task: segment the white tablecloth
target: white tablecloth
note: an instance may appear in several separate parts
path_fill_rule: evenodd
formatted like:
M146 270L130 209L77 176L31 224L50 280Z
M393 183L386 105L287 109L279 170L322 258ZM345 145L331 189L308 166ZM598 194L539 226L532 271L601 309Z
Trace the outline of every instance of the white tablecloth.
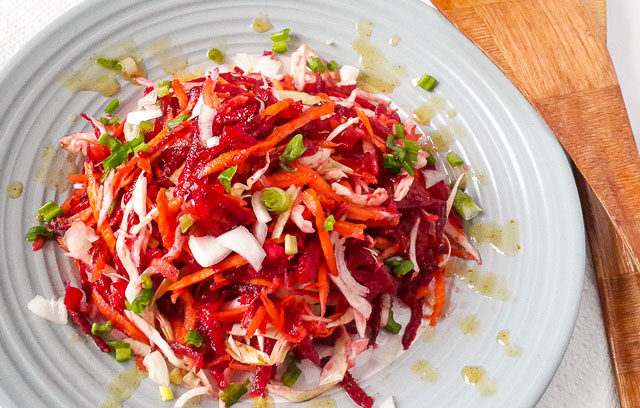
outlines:
M619 407L604 332L594 273L590 259L585 274L585 281L578 319L570 344L558 371L538 405L545 408L570 407L592 408ZM640 37L640 3L636 0L608 0L608 44L619 75L625 100L637 135L640 135L640 50L638 44ZM13 3L8 0L0 0L0 69L35 34L61 14L82 0L24 0Z

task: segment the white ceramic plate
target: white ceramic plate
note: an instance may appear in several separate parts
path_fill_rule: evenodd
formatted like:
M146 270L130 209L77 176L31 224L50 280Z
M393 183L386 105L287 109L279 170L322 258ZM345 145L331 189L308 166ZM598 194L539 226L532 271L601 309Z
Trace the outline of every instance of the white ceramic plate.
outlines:
M429 342L416 341L412 348L387 368L362 380L367 391L379 400L393 393L399 407L524 407L534 405L555 372L572 330L578 307L585 256L581 212L570 168L553 134L518 91L491 62L435 10L416 0L350 2L327 0L314 2L290 0L274 2L225 0L177 2L90 1L78 6L48 27L17 55L0 77L0 176L3 188L13 181L21 181L25 188L21 199L0 198L0 309L0 404L4 407L98 407L107 395L106 386L124 367L91 344L71 340L76 332L72 326L57 326L29 314L25 305L34 295L61 296L64 282L74 279L72 265L53 245L33 254L23 235L35 221L36 209L47 200L63 201L69 190L36 182L36 172L55 172L67 164L55 161L42 169L42 150L56 144L60 136L88 127L84 123L68 121L69 114L102 112L108 100L95 92L69 93L59 79L91 54L120 40L134 40L141 49L160 38L169 39L195 64L203 62L214 41L226 43L227 52L259 53L272 45L268 35L252 32L248 25L257 16L266 14L276 29L291 28L296 43L306 42L326 58L357 65L357 54L350 49L357 20L374 20L373 42L391 62L403 63L412 79L428 72L440 80L438 91L458 113L455 122L466 127L468 134L453 147L473 168L489 177L489 185L472 184L469 189L486 211L483 219L502 222L515 219L521 224L521 255L512 258L501 255L488 245L479 246L485 262L482 268L504 278L515 299L509 302L489 298L467 289L452 294L456 309L438 325L436 338ZM495 395L487 398L465 383L460 370L467 365L482 365L499 386ZM390 96L405 112L415 109L427 95L406 80ZM147 380L124 406L151 407L161 405L156 387ZM439 370L439 380L432 384L422 382L410 369L417 359L425 359ZM513 340L525 349L521 358L509 358L495 339L499 330L509 329ZM459 318L476 313L483 332L476 336L464 336L458 328ZM154 58L145 59L151 80L166 78ZM141 89L126 84L118 98L131 102ZM330 393L340 407L354 406L341 390ZM401 37L398 47L388 46L388 38L393 35ZM444 113L433 121L438 126L448 122Z

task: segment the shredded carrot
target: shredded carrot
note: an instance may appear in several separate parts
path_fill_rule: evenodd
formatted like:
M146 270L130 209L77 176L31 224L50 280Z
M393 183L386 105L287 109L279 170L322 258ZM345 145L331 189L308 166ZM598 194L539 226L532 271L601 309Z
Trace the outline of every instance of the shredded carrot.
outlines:
M188 98L185 92L184 88L182 84L179 80L175 79L172 82L171 87L173 90L174 94L178 99L181 111L187 107L188 103Z
M248 306L244 306L236 308L217 312L212 313L212 317L222 322L232 322L236 320L244 314L248 310Z
M204 82L202 92L203 102L210 107L214 109L220 107L220 101L218 97L214 91L214 84L215 84L211 78L207 78Z
M263 141L247 149L233 150L218 156L209 162L201 172L200 177L204 177L208 175L222 170L228 167L242 163L253 153L263 154L267 152L282 140L299 128L320 117L333 112L335 104L331 101L324 104L310 109L298 117L278 127Z
M255 333L262 323L266 314L266 309L262 304L257 310L252 320L247 329L246 336L251 338Z
M71 208L71 207L75 202L79 200L84 193L85 189L76 189L68 199L60 206L64 213L68 212Z
M329 283L327 277L327 269L325 264L321 264L321 265L318 271L318 279L319 299L321 307L321 317L324 317L326 312L326 306L328 297L329 289Z
M435 302L433 311L430 322L430 326L435 326L442 312L443 307L446 300L445 273L443 266L436 271L434 275L435 287Z
M67 181L71 182L72 183L86 183L89 181L89 177L85 174L74 174L76 175L71 175L67 176Z
M364 239L364 230L368 227L364 224L358 224L346 221L336 221L334 224L334 231L343 236L348 237L359 239Z
M257 367L258 366L239 363L235 361L233 361L229 363L229 368L240 371L254 371Z
M271 105L264 109L260 114L261 117L270 116L274 116L283 110L289 107L294 101L290 98L286 98Z
M364 126L367 131L369 137L369 141L379 148L382 152L387 153L388 149L385 142L375 135L372 128L369 120L365 113L359 109L355 109L357 114Z
M385 260L394 254L399 250L399 245L397 244L393 244L385 249L379 256L378 254L378 259L383 260Z
M279 330L281 330L283 325L281 316L272 301L268 297L264 291L260 294L260 297L265 309L271 320L273 325Z
M178 290L199 282L224 271L230 269L244 265L248 262L238 254L229 257L217 264L209 268L206 268L186 276L171 285L166 289L169 291L173 291Z
M169 211L167 198L165 194L166 190L165 188L161 188L158 192L156 199L156 203L158 211L157 224L158 222L158 228L162 236L163 245L167 248L171 248L173 244L176 226L175 217L172 217Z
M310 188L303 193L303 201L306 206L315 216L317 230L322 249L330 272L333 276L338 274L335 257L332 244L329 237L329 233L323 228L325 220L323 210L317 195L314 189Z
M133 339L144 343L148 344L146 336L127 318L119 312L103 299L95 287L92 287L92 298L101 314L102 314L113 323L114 327L123 332Z
M180 296L183 303L184 311L184 318L183 323L184 331L187 332L195 329L195 325L197 320L197 316L194 307L194 299L189 291L183 291ZM184 337L180 340L184 341Z

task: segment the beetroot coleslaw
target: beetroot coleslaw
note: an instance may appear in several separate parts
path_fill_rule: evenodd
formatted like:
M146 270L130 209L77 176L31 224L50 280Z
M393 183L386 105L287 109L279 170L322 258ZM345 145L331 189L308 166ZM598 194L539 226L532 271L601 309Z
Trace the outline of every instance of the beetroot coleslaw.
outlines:
M53 239L77 267L77 282L67 284L64 297L53 301L37 296L27 306L37 315L64 325L69 319L93 340L99 349L120 361L134 360L159 387L161 400L173 400L173 383L189 387L174 403L179 408L191 398L207 394L217 399L220 407L230 406L242 398L277 396L299 403L313 398L340 385L358 406L372 408L374 401L349 373L360 353L376 347L380 331L399 337L406 351L423 325L435 326L444 313L447 296L444 267L455 258L482 263L479 255L466 237L462 223L482 211L464 191L466 164L453 152L446 156L448 166L458 170L452 180L442 171L429 138L420 133L411 117L403 118L386 97L365 92L357 86L358 68L327 61L304 44L285 58L288 29L274 37L274 50L252 59L251 66L214 66L201 78L153 82L141 76L133 79L146 90L133 109L117 114L119 101L113 100L99 119L83 114L93 130L61 137L60 146L85 158L82 170L67 177L74 190L63 204L48 202L38 212L42 222L27 233L35 251ZM319 370L319 381L311 388L300 388L297 379L309 364ZM401 326L393 317L394 305L402 305L410 311L409 323ZM417 84L429 92L437 82L427 74ZM208 55L219 63L224 56L217 50ZM391 397L383 406L395 407Z

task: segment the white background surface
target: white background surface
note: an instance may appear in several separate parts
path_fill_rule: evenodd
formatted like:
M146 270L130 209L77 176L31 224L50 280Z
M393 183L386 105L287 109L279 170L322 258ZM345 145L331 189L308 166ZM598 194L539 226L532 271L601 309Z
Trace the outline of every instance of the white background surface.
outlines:
M592 263L588 262L585 278L585 284L577 323L569 347L558 371L537 407L552 408L561 407L606 408L619 406L618 402L605 338ZM608 17L608 46L618 73L624 97L637 141L640 134L640 40L640 0L609 0L607 5ZM82 0L23 0L16 2L5 0L0 0L0 69L34 35L58 16Z

